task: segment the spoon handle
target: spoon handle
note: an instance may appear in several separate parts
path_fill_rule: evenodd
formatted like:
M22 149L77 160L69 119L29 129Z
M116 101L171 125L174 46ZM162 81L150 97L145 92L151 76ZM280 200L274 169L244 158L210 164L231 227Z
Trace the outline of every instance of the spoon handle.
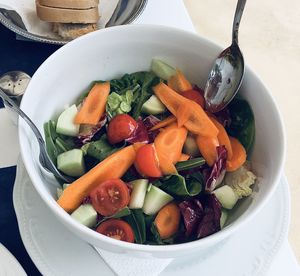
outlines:
M232 43L234 43L238 44L238 32L241 19L244 9L245 5L247 0L238 0L238 1L236 9L233 23L232 36Z
M9 96L7 96L5 92L1 89L0 90L0 96L10 108L14 111L26 121L28 125L29 125L36 136L37 139L40 145L44 145L44 140L40 132L33 122L31 120L17 105Z

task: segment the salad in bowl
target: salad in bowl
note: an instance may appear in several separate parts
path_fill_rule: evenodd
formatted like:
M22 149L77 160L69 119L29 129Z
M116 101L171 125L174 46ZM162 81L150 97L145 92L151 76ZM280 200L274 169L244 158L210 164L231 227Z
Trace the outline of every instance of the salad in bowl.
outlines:
M220 231L224 226L231 210L239 207L236 203L243 198L252 195L252 186L256 180L249 157L255 138L255 120L250 104L240 96L236 97L227 108L218 113L213 114L206 111L203 90L191 82L180 68L174 68L162 60L154 58L151 63L151 70L125 74L121 78L106 80L97 80L91 83L88 89L73 103L65 107L56 118L51 119L44 124L44 130L48 154L59 170L65 174L74 178L73 183L61 183L62 187L57 189L57 202L73 219L103 235L126 242L153 245L166 245L183 243L200 239Z

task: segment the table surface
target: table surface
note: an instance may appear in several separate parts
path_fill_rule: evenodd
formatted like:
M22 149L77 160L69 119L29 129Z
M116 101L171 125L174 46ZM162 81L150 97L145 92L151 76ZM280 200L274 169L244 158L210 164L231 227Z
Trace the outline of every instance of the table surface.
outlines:
M287 152L285 170L290 186L292 204L291 208L292 212L289 241L300 263L300 221L299 217L300 205L300 172L299 167L300 145L299 141L300 133L300 126L299 122L300 114L300 88L299 75L300 53L300 0L294 0L285 1L277 0L252 0L247 2L241 24L239 34L239 42L244 55L245 61L260 77L275 98L284 120L287 136ZM197 31L202 35L226 47L230 45L232 20L234 15L236 1L228 0L184 0L185 4Z
M16 167L14 166L16 158L11 152L9 148L1 144L1 153L5 157L5 164L2 162L3 158L0 158L0 167L6 167L7 168L1 169L0 178L0 242L4 244L18 260L29 275L41 275L31 261L20 238L15 215L12 203L12 193ZM1 60L0 69L0 75L10 70L22 70L32 75L43 61L53 52L58 48L58 46L48 45L25 41L17 41L14 34L0 25L0 35L1 39L0 48L0 56ZM211 13L215 6L209 4L209 0L184 0L189 11L197 30L210 39L218 41L225 45L228 40L224 39L223 35L226 28L225 23L220 31L211 32L211 28L208 16L199 17L196 11L200 10L203 15ZM18 146L17 138L9 134L15 134L16 130L14 126L6 126L5 133L1 133L1 141L7 141L11 145ZM1 107L2 103L0 102L0 126L8 120L5 110ZM229 12L228 18L232 18L230 7L234 10L231 3L225 10L224 8L224 13ZM289 178L290 182L295 183L297 182ZM164 24L162 17L159 23ZM270 68L270 62L268 66L264 64L264 66ZM251 46L249 50L251 58ZM217 2L221 0L215 0L212 2ZM253 56L253 63L256 64ZM11 182L11 186L6 184ZM5 166L12 165L10 168ZM265 75L261 74L263 79ZM244 51L246 58L247 53ZM291 238L291 242L296 246L293 242ZM232 25L228 23L227 26ZM256 66L259 67L260 63ZM14 152L18 152L16 149Z

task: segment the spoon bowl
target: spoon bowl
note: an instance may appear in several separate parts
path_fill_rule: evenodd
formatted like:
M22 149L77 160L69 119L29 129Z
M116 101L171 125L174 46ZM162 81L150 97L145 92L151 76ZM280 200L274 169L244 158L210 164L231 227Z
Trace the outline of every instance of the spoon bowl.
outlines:
M206 102L206 109L213 113L220 111L226 107L234 97L237 93L241 85L244 75L245 68L244 59L241 51L238 45L238 31L242 14L247 0L238 0L233 24L232 37L232 42L231 46L222 51L216 60L210 73L204 90L204 95Z

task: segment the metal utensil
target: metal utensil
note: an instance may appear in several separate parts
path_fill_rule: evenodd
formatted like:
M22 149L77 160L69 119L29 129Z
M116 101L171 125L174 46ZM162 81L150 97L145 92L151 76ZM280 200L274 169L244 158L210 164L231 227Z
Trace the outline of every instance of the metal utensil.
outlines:
M32 130L36 137L38 142L40 151L39 156L39 161L43 168L52 173L56 177L62 180L67 183L70 183L74 181L74 179L61 173L55 166L49 157L47 152L46 149L46 145L44 140L40 132L36 126L31 120L18 106L1 88L0 91L0 97L4 100L5 104L5 105L9 106L10 109L15 112L22 117Z
M244 59L241 51L238 45L238 32L241 19L246 2L246 0L238 0L233 23L232 36L232 42L231 46L227 48L220 54L216 60L214 65L209 75L205 88L204 92L204 96L206 101L206 108L211 112L217 112L223 109L233 98L236 94L241 85L243 79L245 67L244 64Z

